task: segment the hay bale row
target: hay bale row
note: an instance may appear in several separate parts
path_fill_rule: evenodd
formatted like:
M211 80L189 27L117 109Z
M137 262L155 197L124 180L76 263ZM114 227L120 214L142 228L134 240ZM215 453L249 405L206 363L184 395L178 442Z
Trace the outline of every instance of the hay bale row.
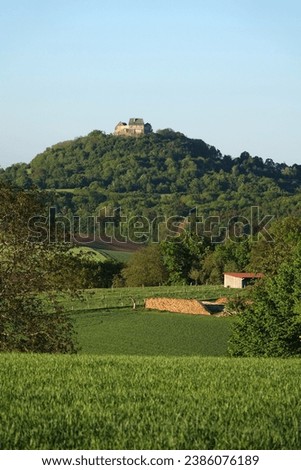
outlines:
M210 315L210 313L206 307L203 303L195 299L188 299L166 298L149 298L145 300L145 308L178 313L182 313L198 315Z

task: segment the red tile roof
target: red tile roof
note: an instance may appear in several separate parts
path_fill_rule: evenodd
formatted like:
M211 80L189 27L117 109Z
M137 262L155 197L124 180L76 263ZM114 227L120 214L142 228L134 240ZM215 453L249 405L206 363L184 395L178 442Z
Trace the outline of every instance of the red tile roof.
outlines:
M225 272L224 275L228 275L234 277L245 279L246 278L263 278L264 276L264 274L262 273L245 273L229 272Z

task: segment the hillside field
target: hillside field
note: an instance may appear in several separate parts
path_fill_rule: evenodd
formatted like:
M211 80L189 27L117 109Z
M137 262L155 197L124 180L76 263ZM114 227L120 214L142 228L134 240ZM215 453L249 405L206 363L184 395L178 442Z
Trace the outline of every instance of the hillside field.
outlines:
M0 440L2 449L301 449L300 360L205 358L196 357L182 358L123 356L77 356L0 354Z

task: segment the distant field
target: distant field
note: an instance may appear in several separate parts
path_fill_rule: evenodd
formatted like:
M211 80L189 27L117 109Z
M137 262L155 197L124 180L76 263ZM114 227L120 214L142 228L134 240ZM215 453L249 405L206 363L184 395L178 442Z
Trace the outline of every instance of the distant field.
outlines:
M226 295L237 295L237 291L217 286L163 286L160 287L102 289L88 290L84 292L82 300L76 300L66 303L66 308L70 311L75 322L78 342L81 348L81 353L96 354L128 355L201 356L225 356L232 322L233 318L223 318L209 317L145 310L143 306L145 297L170 297L206 299L214 299ZM136 302L137 310L132 310L133 298Z
M89 311L78 313L73 315L76 327L78 341L81 347L81 353L107 355L137 355L141 356L150 355L155 356L159 355L170 356L221 356L226 355L228 337L229 337L232 318L211 318L207 317L164 312L148 311L140 308L135 311L129 308L121 308L119 309L109 309L97 311Z
M300 423L301 419L300 388L301 384L300 359L286 360L258 359L135 357L64 356L0 354L0 440L2 449L248 449L300 449L301 443Z
M95 261L98 262L102 262L109 258L109 256L104 254L101 252L85 246L81 246L79 247L75 247L70 250L70 252L75 254L80 255L84 258L90 259Z
M73 251L78 252L80 251L85 254L95 255L94 260L102 262L109 259L114 260L125 263L127 263L131 257L133 253L125 251L120 251L100 248L99 245L95 246L93 244L85 246L79 246L72 249Z
M99 253L103 256L108 259L112 259L125 263L127 263L133 254L133 252L131 251L127 251L120 246L117 248L107 243L96 241L92 241L86 245L86 249L87 248L94 250L94 251Z
M95 248L95 250L104 255L108 258L111 258L115 260L120 262L127 263L130 259L133 254L132 252L122 251L113 250L107 249L102 249L104 248L99 249Z
M103 289L85 290L82 300L76 299L65 303L67 310L75 311L80 310L116 308L132 306L132 299L135 299L137 306L143 306L145 297L167 297L194 298L200 300L214 300L220 297L232 297L238 295L248 295L247 289L242 290L225 288L222 286L206 285L200 286L169 286L147 287L120 288L108 289Z

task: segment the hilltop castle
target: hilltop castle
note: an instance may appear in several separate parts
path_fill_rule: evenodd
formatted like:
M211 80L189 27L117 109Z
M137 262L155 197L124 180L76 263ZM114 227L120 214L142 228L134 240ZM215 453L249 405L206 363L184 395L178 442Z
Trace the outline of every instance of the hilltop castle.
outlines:
M137 136L151 133L152 132L152 128L151 124L148 123L144 124L144 120L140 118L130 118L128 125L124 122L120 122L116 125L114 133L114 135L125 136Z

